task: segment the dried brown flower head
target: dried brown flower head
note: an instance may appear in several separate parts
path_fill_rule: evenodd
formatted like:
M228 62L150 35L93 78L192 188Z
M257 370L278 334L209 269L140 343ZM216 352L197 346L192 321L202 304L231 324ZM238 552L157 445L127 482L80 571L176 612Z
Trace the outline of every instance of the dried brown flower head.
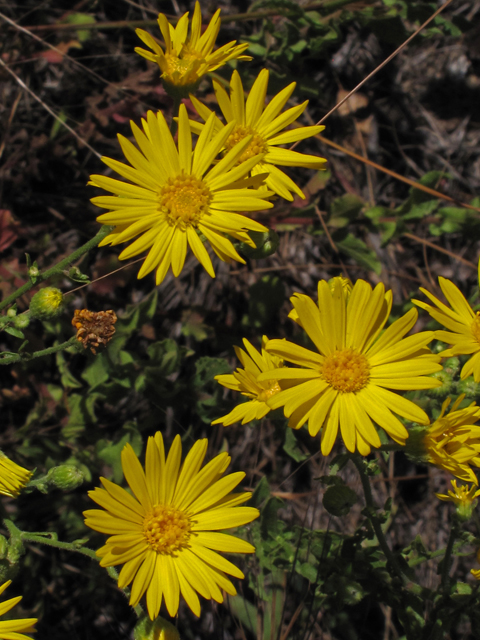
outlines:
M115 329L114 325L117 320L117 316L113 310L95 312L85 309L80 310L75 310L72 324L77 330L76 336L78 341L82 343L85 349L89 347L93 354L96 354L96 349L102 346L106 346L115 333Z

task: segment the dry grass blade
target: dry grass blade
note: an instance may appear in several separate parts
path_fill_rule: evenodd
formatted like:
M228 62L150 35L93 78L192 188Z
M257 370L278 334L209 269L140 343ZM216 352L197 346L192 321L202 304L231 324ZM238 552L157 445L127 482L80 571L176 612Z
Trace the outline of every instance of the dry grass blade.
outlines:
M65 122L26 85L4 61L0 57L0 64L15 80L20 87L29 93L29 95L43 107L58 123L69 131L80 143L88 148L97 158L101 159L102 156L87 142L80 136Z
M480 208L471 205L457 200L445 194L405 177L366 158L349 150L342 146L318 134L316 138L327 145L340 151L367 165L372 167L377 170L387 174L394 178L407 184L417 189L441 199L451 202L465 208L478 212L480 212Z
M342 105L355 93L370 79L387 64L399 54L424 28L442 12L454 1L452 0L448 0L436 11L406 40L389 56L369 74L351 91L340 101L324 116L316 124L321 124Z
M446 249L437 245L432 242L422 238L410 233L403 233L402 236L409 238L419 243L423 244L456 260L476 270L477 269L477 265Z

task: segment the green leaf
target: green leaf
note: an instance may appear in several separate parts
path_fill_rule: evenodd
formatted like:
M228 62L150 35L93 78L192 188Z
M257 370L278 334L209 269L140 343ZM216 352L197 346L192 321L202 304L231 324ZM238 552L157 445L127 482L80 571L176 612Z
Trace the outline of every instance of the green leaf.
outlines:
M262 503L270 497L270 487L268 482L265 476L263 476L260 481L257 485L249 502L249 506L260 508L259 507Z
M24 339L25 339L25 336L23 332L15 327L8 326L3 330L7 333L17 338Z
M333 485L328 488L323 497L323 505L330 514L338 517L347 515L352 507L357 501L357 496L355 492L345 485Z
M375 252L367 248L366 244L361 240L350 233L342 240L340 242L334 238L335 243L340 250L356 261L359 265L372 270L378 275L380 275L382 268L381 262Z
M96 22L95 17L91 15L82 13L73 13L68 15L66 19L67 23L81 26L87 24L95 24ZM90 38L92 34L92 30L83 30L79 29L76 33L77 37L80 42L84 42Z
M109 379L110 375L110 368L111 366L108 357L105 353L101 353L95 357L85 368L81 375L82 379L86 381L91 389L93 389Z
M118 484L122 482L123 476L123 471L121 463L121 452L126 444L130 443L136 455L140 455L142 447L142 438L135 423L127 423L122 429L127 432L115 443L104 439L98 441L96 447L96 452L97 456L112 468L113 476L113 481Z
M293 430L287 427L285 435L285 441L283 446L283 450L296 462L301 462L308 458L308 455L303 452L299 446L298 442Z
M335 199L332 204L328 224L335 227L340 228L345 226L354 219L357 218L365 203L362 199L352 194L347 194Z
M263 539L268 539L270 536L275 537L278 532L278 511L283 505L283 501L275 497L270 497L261 512L260 521L262 536Z

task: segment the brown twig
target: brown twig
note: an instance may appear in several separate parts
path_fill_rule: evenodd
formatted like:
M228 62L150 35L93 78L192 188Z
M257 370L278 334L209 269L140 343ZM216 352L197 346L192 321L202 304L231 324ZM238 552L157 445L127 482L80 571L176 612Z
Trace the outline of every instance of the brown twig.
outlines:
M456 260L466 265L471 267L475 270L477 269L477 265L452 252L437 245L432 242L422 238L410 233L403 233L402 236L414 240L414 241L425 245L436 250L437 251L443 253Z

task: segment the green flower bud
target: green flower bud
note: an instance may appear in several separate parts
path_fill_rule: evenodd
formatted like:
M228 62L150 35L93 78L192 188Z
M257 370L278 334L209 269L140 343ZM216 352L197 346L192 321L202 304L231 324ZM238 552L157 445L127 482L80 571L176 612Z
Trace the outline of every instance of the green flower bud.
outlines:
M37 265L35 264L28 269L28 274L30 278L35 278L39 276L40 272Z
M33 297L30 304L30 313L32 317L43 320L47 320L52 319L57 316L63 311L64 303L64 298L62 293L59 289L52 287L46 287L37 292Z
M47 486L64 490L73 490L82 484L84 480L83 473L78 468L73 465L65 464L50 469L44 479Z
M460 361L458 357L451 357L446 359L443 363L443 370L449 374L453 378L458 372L460 368Z
M239 250L246 256L253 259L259 259L268 257L276 252L279 244L279 236L275 231L270 230L266 232L260 232L250 231L249 235L255 244L255 248L245 243L240 243Z
M0 535L0 560L4 560L7 556L8 550L8 540L2 535Z
M442 382L442 386L437 387L429 389L425 392L429 397L435 398L442 399L447 397L452 391L452 375L444 369L443 370L432 374L430 377L440 380Z
M134 629L134 640L180 640L180 637L176 627L169 622L158 616L153 622L145 616L138 622Z
M9 308L6 314L9 318L12 318L16 316L17 312L16 305L13 305L15 306Z
M458 393L464 393L466 397L474 399L480 397L480 383L475 383L473 377L470 377L465 380L461 380L458 385L457 389Z
M27 328L30 322L30 318L28 314L26 312L14 317L13 324L17 329L22 329Z

